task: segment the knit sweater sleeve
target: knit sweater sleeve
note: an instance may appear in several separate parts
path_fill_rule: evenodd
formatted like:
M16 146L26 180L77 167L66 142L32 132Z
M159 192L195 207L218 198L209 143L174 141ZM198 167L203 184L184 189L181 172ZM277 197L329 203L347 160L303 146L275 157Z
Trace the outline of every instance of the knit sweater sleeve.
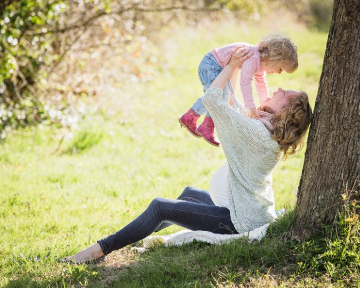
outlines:
M217 129L221 142L226 142L225 146L229 145L233 145L237 146L242 144L247 145L247 143L256 143L257 146L261 146L261 141L266 135L265 139L268 139L269 132L259 120L249 118L242 113L240 113L229 105L223 95L223 90L217 87L213 87L208 89L202 99L204 104L211 116ZM223 144L225 154L226 152ZM267 143L264 143L266 147ZM232 153L234 151L230 149Z

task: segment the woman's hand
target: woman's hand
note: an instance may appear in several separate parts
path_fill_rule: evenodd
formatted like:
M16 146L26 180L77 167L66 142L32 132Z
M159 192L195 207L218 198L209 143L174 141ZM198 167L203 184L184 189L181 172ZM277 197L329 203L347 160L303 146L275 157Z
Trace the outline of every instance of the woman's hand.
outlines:
M239 68L239 70L242 66L244 61L251 57L254 54L251 52L249 52L249 48L247 47L238 47L233 53L227 65L229 65L235 68Z
M244 61L253 55L253 53L249 53L249 49L244 47L240 47L234 51L230 60L220 73L215 79L210 86L211 87L217 87L223 89L224 89L228 79L230 78L232 74L238 72L240 67L241 68Z

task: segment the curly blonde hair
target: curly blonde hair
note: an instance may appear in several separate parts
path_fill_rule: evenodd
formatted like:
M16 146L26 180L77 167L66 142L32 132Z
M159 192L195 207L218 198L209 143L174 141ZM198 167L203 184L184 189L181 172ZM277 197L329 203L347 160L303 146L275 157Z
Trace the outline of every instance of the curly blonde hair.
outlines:
M302 91L298 95L291 98L287 105L273 115L271 122L273 124L274 128L272 132L272 138L278 142L281 151L284 153L284 159L286 159L287 155L292 155L303 147L304 143L303 139L310 124L312 116L312 110L306 93Z
M298 67L298 61L297 48L294 44L289 38L279 35L273 34L269 34L271 35L264 36L258 44L260 54L260 58L262 63L266 63L266 66L270 67L275 66L283 66L283 67L287 73L293 73Z

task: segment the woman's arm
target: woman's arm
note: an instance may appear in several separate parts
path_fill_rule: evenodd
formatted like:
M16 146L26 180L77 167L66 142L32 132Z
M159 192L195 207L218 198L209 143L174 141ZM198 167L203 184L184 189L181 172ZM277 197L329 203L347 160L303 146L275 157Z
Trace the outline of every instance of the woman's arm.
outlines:
M249 118L231 107L223 95L223 89L228 79L246 58L243 58L247 56L244 52L240 54L240 59L237 53L233 55L232 60L224 68L213 82L211 86L205 93L202 99L204 104L211 116L215 124L215 125L221 142L226 155L226 150L232 145L236 146L240 143L252 143L259 142L259 139L264 137L267 139L269 135L264 125L261 124L260 121Z
M235 70L231 75L229 79L232 87L233 89L234 94L233 97L236 98L236 85L237 79L240 69L237 69L237 71ZM229 102L230 106L234 106L233 105L234 100L233 99L230 95L229 100ZM231 94L231 91L230 92Z
M234 77L236 78L244 61L252 56L254 54L248 52L248 48L239 47L234 51L232 56L230 60L220 73L212 83L210 87L215 87L219 88L224 89L225 86L228 79Z
M239 68L236 67L231 65L227 64L215 79L210 86L211 87L215 87L219 88L224 89L228 79L235 73L239 71Z

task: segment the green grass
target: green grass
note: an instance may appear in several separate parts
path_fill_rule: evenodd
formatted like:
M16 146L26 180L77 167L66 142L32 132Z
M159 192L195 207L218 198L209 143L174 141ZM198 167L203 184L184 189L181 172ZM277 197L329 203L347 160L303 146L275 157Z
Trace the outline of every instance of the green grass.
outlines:
M90 113L81 125L70 133L45 126L14 131L0 147L0 285L6 287L197 287L244 285L260 287L294 287L331 285L329 278L299 277L289 249L294 244L283 236L292 219L292 212L270 228L268 237L260 243L236 242L223 246L195 243L181 247L155 247L145 255L132 255L127 248L115 253L110 263L103 266L67 266L56 262L57 258L72 254L117 230L141 213L154 197L175 198L188 185L206 189L212 174L226 160L221 150L211 146L180 128L177 120L203 92L197 76L197 66L204 54L214 47L237 41L258 42L262 35L281 30L290 35L299 47L300 68L294 74L269 75L267 79L271 92L278 87L307 90L314 104L327 35L309 31L289 18L277 22L271 17L262 23L235 23L231 21L194 28L177 27L163 39L161 46L163 65L153 82L146 84L130 84L126 89L103 91L106 98L99 113ZM294 207L296 199L295 193L301 173L304 151L279 164L273 175L276 209ZM178 232L179 227L171 227L160 233Z

